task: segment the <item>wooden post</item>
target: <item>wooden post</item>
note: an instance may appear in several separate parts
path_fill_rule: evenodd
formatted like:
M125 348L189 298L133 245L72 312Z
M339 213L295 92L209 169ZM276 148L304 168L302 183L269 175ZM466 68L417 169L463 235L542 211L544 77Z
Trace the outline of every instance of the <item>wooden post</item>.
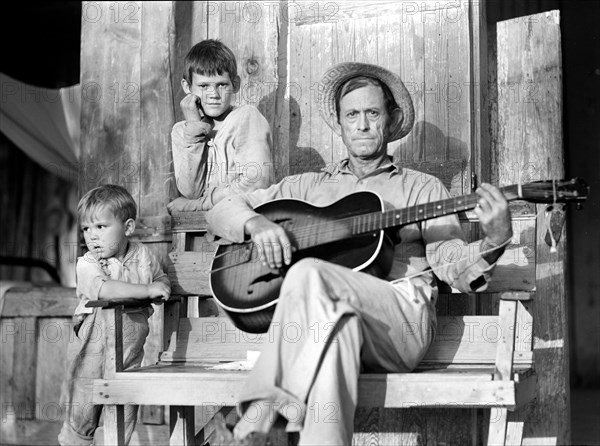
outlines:
M499 183L503 185L545 179L559 179L564 175L562 137L562 84L559 11L552 11L498 23L497 32L498 70L498 138L495 153L498 164ZM545 241L547 225L543 206L538 206L536 288L537 297L533 309L535 323L534 332L534 357L538 378L536 402L524 429L524 444L570 444L569 386L569 348L567 322L567 288L565 284L566 260L566 239L564 227L555 253Z
M137 228L133 239L143 243L160 258L165 268L171 240L169 229L170 225L166 204L177 195L171 167L170 133L175 117L171 79L171 67L175 43L174 2L84 2L82 9L81 81L82 95L81 126L82 131L79 173L79 191L81 195L90 189L101 184L114 183L126 187L137 202L138 208ZM149 320L151 332L146 343L144 365L156 362L159 351L163 350L162 339L162 307L156 306L156 314ZM142 407L142 417L144 421L161 424L163 420L163 409Z

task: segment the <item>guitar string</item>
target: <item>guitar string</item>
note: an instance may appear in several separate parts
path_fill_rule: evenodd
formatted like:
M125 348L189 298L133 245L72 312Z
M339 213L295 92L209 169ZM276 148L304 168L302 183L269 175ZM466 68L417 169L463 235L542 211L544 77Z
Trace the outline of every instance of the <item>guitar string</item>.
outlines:
M474 207L476 198L472 194L462 197L456 197L447 200L443 200L444 203L434 202L408 208L391 210L382 212L374 212L360 216L350 216L326 222L321 222L305 225L294 231L297 241L305 241L317 237L330 236L342 231L335 227L340 225L348 227L358 219L362 218L366 221L356 223L364 227L374 224L373 218L380 220L387 218L386 215L397 214L396 220L405 218L409 218L411 213L410 209L414 209L415 218L419 212L431 216L427 218L436 218L435 211L443 207L442 214L447 215L446 213L449 203L454 212L464 211ZM229 251L224 255L238 253L247 249L245 244L235 249ZM370 232L379 232L381 229L375 228L359 233L367 235ZM412 221L404 224L410 224L416 222L426 220L419 217ZM457 207L462 210L457 211Z

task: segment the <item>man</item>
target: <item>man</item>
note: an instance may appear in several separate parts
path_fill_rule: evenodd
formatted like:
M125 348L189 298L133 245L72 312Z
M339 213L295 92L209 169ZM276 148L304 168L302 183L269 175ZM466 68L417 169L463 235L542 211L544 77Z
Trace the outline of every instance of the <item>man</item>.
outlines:
M287 421L287 430L300 432L299 444L351 444L359 373L363 371L408 372L415 368L426 352L433 338L436 324L435 303L437 292L431 268L440 279L465 292L482 291L486 287L490 272L512 235L510 213L502 192L490 185L482 185L477 191L480 198L476 210L485 238L468 246L464 241L458 218L451 215L404 226L396 231L393 265L386 280L316 259L304 259L292 265L287 272L270 328L269 339L253 369L240 399L240 420L232 432L219 425L217 432L224 444L259 444L280 415ZM345 144L348 157L337 165L318 173L309 173L245 195L225 199L208 214L209 229L217 235L237 243L249 236L264 254L263 260L271 269L293 264L293 248L285 229L252 210L258 205L277 198L297 198L318 206L326 206L353 192L369 190L381 195L385 209L401 208L449 198L448 192L437 178L404 168L387 156L387 144L408 134L414 122L414 111L410 96L398 75L377 66L359 63L342 63L329 69L321 79L318 99L321 115ZM296 334L286 336L284 330L289 326L297 327ZM408 337L406 327L418 327ZM410 276L411 280L396 280Z

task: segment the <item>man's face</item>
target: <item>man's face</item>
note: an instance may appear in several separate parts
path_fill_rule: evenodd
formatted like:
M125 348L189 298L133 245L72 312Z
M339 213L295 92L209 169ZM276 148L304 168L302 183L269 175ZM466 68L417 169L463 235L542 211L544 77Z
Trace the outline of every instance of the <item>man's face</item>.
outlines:
M220 75L208 76L193 73L192 81L189 85L184 79L184 90L187 94L191 93L200 98L202 107L205 114L213 118L217 118L229 110L233 98L238 89L238 84L232 80L227 72Z
M368 85L357 89L347 94L339 102L339 128L342 139L348 151L349 156L364 159L377 158L386 154L389 131L388 127L391 120L386 109L383 91L379 86Z

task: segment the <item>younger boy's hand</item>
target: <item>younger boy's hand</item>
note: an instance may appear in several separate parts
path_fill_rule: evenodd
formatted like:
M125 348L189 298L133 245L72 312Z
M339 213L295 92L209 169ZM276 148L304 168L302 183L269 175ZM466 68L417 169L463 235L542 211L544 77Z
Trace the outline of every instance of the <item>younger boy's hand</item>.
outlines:
M180 106L186 121L201 121L204 115L202 111L201 102L201 98L191 93L189 93L184 97L180 103Z
M148 290L149 298L156 299L164 301L168 300L170 296L170 290L168 286L162 282L154 282L148 285Z

